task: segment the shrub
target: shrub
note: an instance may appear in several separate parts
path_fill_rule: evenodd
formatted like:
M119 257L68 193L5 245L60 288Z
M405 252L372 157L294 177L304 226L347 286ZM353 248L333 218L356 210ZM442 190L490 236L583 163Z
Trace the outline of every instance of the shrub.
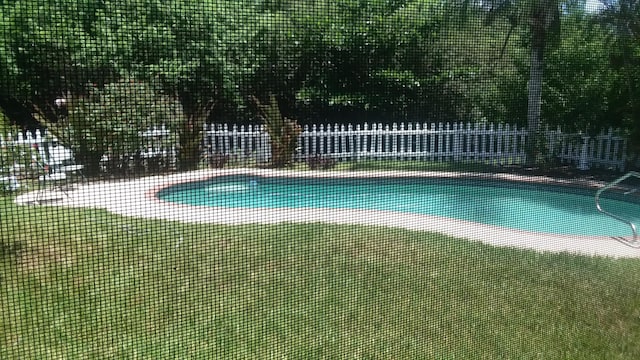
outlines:
M336 163L335 159L318 155L313 156L307 159L307 164L311 170L315 170L319 169L326 170L331 169L335 167Z
M211 168L219 169L224 167L227 162L229 158L229 156L224 154L218 153L214 153L209 155L209 164Z
M17 176L31 178L35 177L39 171L37 164L40 160L40 155L37 148L33 145L28 143L16 143L12 137L20 131L17 127L12 127L8 129L5 129L5 133L0 132L0 175L6 175L10 173Z
M57 123L47 123L49 131L65 145L72 149L78 162L84 165L87 175L95 175L99 173L101 159L105 156L108 158L107 167L108 172L125 172L141 165L140 153L144 146L144 140L142 133L153 125L166 124L171 128L172 121L179 121L180 117L176 115L176 105L169 98L159 95L150 84L133 80L123 80L100 87L92 84L87 86L87 93L67 100L69 115Z

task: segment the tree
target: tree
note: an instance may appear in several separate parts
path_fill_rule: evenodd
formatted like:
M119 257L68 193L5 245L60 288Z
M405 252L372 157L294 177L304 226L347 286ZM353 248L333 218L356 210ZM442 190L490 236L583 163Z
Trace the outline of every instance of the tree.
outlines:
M126 172L136 165L130 161L139 162L144 143L142 133L154 125L165 124L172 128L172 121L179 121L179 113L176 113L176 105L168 97L158 94L151 85L134 79L128 80L123 79L103 86L88 85L88 91L86 95L68 98L69 115L54 123L44 120L49 132L74 151L78 162L84 165L88 176L96 176L99 172L100 162L106 155L109 173Z
M608 32L608 41L610 48L610 65L617 73L614 86L616 93L612 95L612 112L610 116L621 119L628 131L631 152L636 155L631 162L632 166L636 164L640 151L640 14L640 0L618 0L616 1L604 1L605 7L599 16L598 20Z
M529 78L527 86L527 126L529 134L526 145L527 165L535 165L541 152L540 145L540 127L545 51L551 45L558 42L560 35L560 0L494 0L475 2L468 0L463 0L460 7L465 18L472 3L476 4L485 14L488 24L492 23L498 15L506 17L511 25L511 28L506 35L504 48L515 28L519 26L525 26L529 33Z
M275 96L271 95L266 103L261 103L258 98L252 97L255 106L259 117L263 122L270 137L271 143L271 154L273 167L281 168L291 164L301 129L297 124L295 120L288 119L281 114L277 100Z
M96 41L92 34L91 20L97 8L97 2L87 0L81 1L48 1L37 4L31 1L17 1L7 5L4 10L6 18L7 31L3 34L5 43L12 55L12 64L17 71L10 93L4 96L5 103L14 100L20 103L28 113L37 113L49 122L56 122L60 116L54 105L56 99L70 93L83 93L86 83L102 83L101 79L111 72L101 61L106 57L97 56L101 50L110 48Z
M430 0L396 1L355 1L351 0L329 1L324 0L297 6L291 9L289 19L296 31L297 69L292 82L300 87L295 94L299 105L318 120L333 121L347 118L351 121L398 121L436 119L442 120L456 119L460 109L456 104L460 97L455 79L447 75L443 60L457 44L445 44L442 38L444 24L441 2Z
M544 54L550 38L553 35L558 36L560 24L559 5L557 0L538 0L534 1L527 1L525 7L525 13L531 34L531 41L530 74L528 86L528 99L527 126L529 134L527 138L527 165L534 165L541 150L540 135L539 137L542 99L544 61Z
M589 14L566 14L563 20L563 36L559 46L546 53L544 91L546 95L541 111L545 114L545 124L552 127L561 126L563 131L570 132L586 131L590 134L597 133L608 127L624 127L623 121L611 113L615 97L617 73L609 64L611 53L606 41L606 31L600 26L594 26Z
M225 56L227 49L229 32L222 18L226 12L225 3L213 0L198 2L183 0L177 0L170 6L166 6L161 2L157 2L149 11L158 13L147 26L154 28L165 26L171 43L176 46L159 54L157 59L145 58L138 62L138 71L150 81L158 81L166 94L174 96L180 101L184 120L178 128L178 165L181 170L192 170L197 168L201 157L202 131L214 108L218 103L230 97L233 87L227 68L227 60Z

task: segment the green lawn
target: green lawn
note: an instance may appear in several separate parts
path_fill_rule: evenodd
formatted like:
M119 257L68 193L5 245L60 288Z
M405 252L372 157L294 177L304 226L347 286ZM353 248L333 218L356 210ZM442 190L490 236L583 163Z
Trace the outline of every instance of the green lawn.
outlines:
M471 172L492 173L507 172L520 165L508 166L502 166L491 160L482 161L480 160L475 161L471 160L467 161L439 161L407 160L380 160L363 159L356 161L350 161L336 162L335 166L329 169L339 171L420 171L457 172ZM309 167L305 161L293 163L289 170L308 171ZM236 162L226 165L227 168L247 167L241 162Z
M551 359L640 359L640 260L611 260L497 248L435 234L376 227L300 224L240 226L194 225L120 217L98 210L76 210L42 207L19 207L0 197L0 238L3 244L0 262L0 359L209 359L213 358L250 359L457 359L476 358Z
M449 161L445 162L410 160L404 161L390 160L362 160L358 161L351 161L337 164L336 170L345 170L368 171L372 170L385 171L419 171L472 172L493 173L506 171L501 166L490 160L484 161L457 161L459 162Z

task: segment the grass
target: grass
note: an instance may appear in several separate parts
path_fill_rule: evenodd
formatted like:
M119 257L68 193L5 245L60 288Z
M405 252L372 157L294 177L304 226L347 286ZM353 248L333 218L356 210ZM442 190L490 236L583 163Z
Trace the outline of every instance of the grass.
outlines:
M329 170L342 171L434 171L457 172L481 172L485 173L510 171L511 167L503 167L489 160L485 161L473 161L445 162L412 160L405 160L401 161L395 160L373 160L363 159L356 161L348 161L338 162ZM309 167L306 162L294 162L293 164L286 169L300 171L309 171ZM244 167L239 163L231 163L229 167Z
M531 167L525 166L519 159L512 159L509 165L501 165L492 160L477 160L441 162L412 160L406 161L382 160L365 160L354 162L348 162L340 163L336 166L336 170L355 171L368 171L372 170L385 171L393 170L398 171L416 171L482 173L510 173L528 176L536 175L541 176L547 176L555 178L571 178L598 179L604 181L610 181L615 179L622 175L613 169L601 168L595 168L585 171L579 170L572 166L559 164L553 164L539 165L535 167Z
M0 359L70 358L225 359L324 359L511 358L632 359L640 357L640 262L497 248L436 234L375 227L296 224L239 226L195 225L121 217L98 210L15 206L9 198L0 198L0 243L5 244L0 259Z
M338 170L363 171L377 170L392 171L419 171L474 172L482 172L487 173L504 172L505 169L490 161L485 162L479 161L440 162L430 161L420 161L416 160L412 161L376 160L363 160L355 162L356 161L341 163L335 168Z

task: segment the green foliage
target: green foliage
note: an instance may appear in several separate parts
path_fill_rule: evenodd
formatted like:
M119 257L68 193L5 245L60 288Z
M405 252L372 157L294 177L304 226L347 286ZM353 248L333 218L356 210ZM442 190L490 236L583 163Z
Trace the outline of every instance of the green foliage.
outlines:
M610 62L610 66L613 71L613 84L609 93L611 108L609 116L622 122L630 141L630 151L636 156L631 160L632 165L636 165L640 152L640 2L633 0L621 0L610 2L598 18L600 24L607 32L608 53Z
M94 61L95 49L101 48L83 23L88 21L80 15L89 15L87 4L68 1L48 1L36 4L30 1L7 2L4 9L5 19L5 29L3 38L0 42L0 54L3 77L9 75L9 79L0 77L6 96L14 97L26 104L31 111L37 111L49 121L56 121L58 117L52 106L55 99L69 92L74 93L81 92L87 82L95 82L105 76L101 73L108 73L107 69Z
M595 133L610 126L617 127L622 125L618 118L609 116L611 104L609 100L614 84L614 74L609 65L609 57L605 40L605 34L600 27L590 26L585 26L575 18L567 18L564 25L565 31L562 41L558 48L549 52L547 56L548 60L545 67L546 78L544 90L545 94L542 111L546 124L552 127L561 126L564 131L587 131L591 133Z
M145 31L153 36L155 49L161 47L158 51L141 49L139 58L144 61L136 61L138 71L144 77L160 84L164 93L173 95L180 103L183 116L177 125L178 147L178 167L182 170L192 170L198 168L201 158L202 131L216 104L237 101L236 88L231 77L238 74L237 68L228 65L229 61L224 56L236 39L229 28L237 26L228 12L238 6L226 8L224 3L217 1L194 2L190 1L174 1L170 7L159 2L151 8L160 15L147 18L148 27ZM148 58L150 51L154 58Z
M246 103L251 94L263 99L275 93L283 110L302 123L325 121L337 122L464 121L494 121L527 124L527 116L543 124L560 124L570 129L620 126L629 134L637 134L640 121L638 58L638 2L627 0L612 2L600 16L600 26L594 23L595 14L584 13L584 0L489 1L383 0L254 1L232 0L144 0L120 1L62 0L39 2L23 0L0 3L0 25L4 30L0 35L0 107L20 103L22 113L10 112L12 122L24 122L33 112L50 124L65 116L53 104L58 97L81 98L91 91L88 83L100 87L132 77L157 86L157 91L180 102L183 123L179 128L180 167L187 170L198 166L202 124L209 122L245 121L248 114ZM532 48L543 49L544 76L529 73ZM529 98L529 83L542 90L540 102ZM541 116L526 110L536 103L541 103Z
M274 167L279 168L287 166L291 164L296 147L301 128L295 121L282 116L275 96L271 95L268 102L265 104L261 103L256 97L252 97L259 116L263 122L270 137L271 143L271 149L272 163Z
M11 128L9 121L9 120L6 116L3 111L0 110L0 134L6 134Z
M37 163L40 159L40 155L37 149L26 143L18 143L14 142L16 135L21 132L18 127L8 125L0 111L0 176L12 175L21 177L32 178L36 176L40 171Z
M124 170L131 158L136 159L145 144L142 133L153 126L167 125L172 129L174 122L180 122L180 114L179 105L166 96L159 95L149 84L134 80L123 80L100 87L92 84L88 85L88 94L69 99L69 114L67 118L55 123L47 123L50 132L66 145L70 147L76 155L76 160L86 166L88 175L97 175L100 161L105 155L108 159L109 173Z

